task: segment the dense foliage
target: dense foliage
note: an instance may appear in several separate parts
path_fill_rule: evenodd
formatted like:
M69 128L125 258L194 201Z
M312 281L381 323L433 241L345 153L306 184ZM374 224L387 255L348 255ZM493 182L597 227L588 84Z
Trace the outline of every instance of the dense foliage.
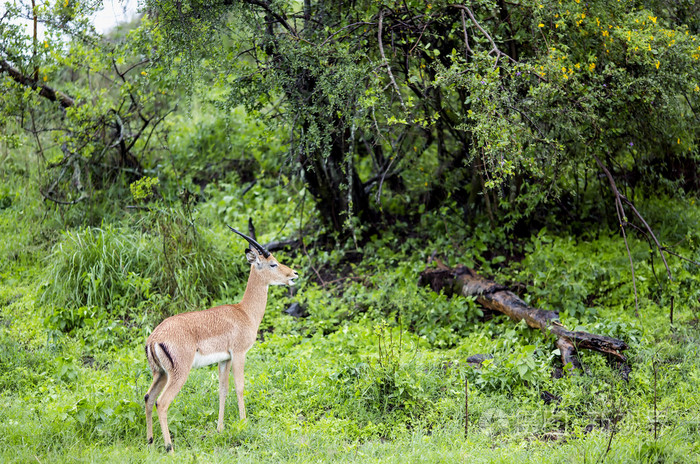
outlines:
M694 1L619 0L610 2L489 0L458 4L440 1L145 0L143 16L102 36L89 23L100 2L7 0L0 11L0 462L172 460L158 447L146 449L143 396L150 381L142 344L155 325L168 315L240 300L246 278L245 245L224 226L254 226L261 243L277 242L276 256L301 274L297 291L271 289L267 312L246 367L247 424L229 401L223 433L216 433L216 367L194 370L169 413L179 461L232 462L684 462L700 460L698 433L700 402L700 224L699 189L700 11ZM451 265L464 264L512 289L532 306L557 311L566 327L623 339L629 346L625 365L581 349L582 373L571 373L549 337L483 309L471 298L449 297L418 285L418 276L434 255ZM300 313L287 314L292 302L300 304Z
M286 173L303 177L327 222L337 230L355 216L365 225L387 215L415 215L419 204L433 210L449 199L464 222L471 225L476 213L485 211L493 221L513 225L519 218L530 219L540 206L559 205L562 214L578 215L591 205L581 199L602 189L594 156L604 159L632 199L636 195L677 194L698 189L698 106L700 102L700 47L696 20L691 18L686 4L630 1L587 3L572 1L551 2L480 2L470 5L423 1L369 2L217 2L212 9L195 2L148 1L157 14L154 27L163 32L163 62L179 72L208 76L219 89L213 100L223 109L244 105L250 113L285 126L288 131ZM193 62L191 55L207 57Z

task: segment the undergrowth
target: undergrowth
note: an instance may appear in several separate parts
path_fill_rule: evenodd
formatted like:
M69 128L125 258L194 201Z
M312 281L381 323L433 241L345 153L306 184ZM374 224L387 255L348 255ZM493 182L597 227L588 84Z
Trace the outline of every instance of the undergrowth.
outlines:
M195 370L170 409L169 423L177 451L173 461L246 462L697 462L700 401L698 269L685 260L669 256L673 281L668 280L653 249L640 240L631 240L639 298L637 315L627 257L619 237L608 234L572 238L544 230L522 243L523 251L504 247L502 233L475 233L459 241L419 236L400 239L398 230L330 251L314 247L274 253L302 274L296 294L273 287L258 341L248 355L246 367L247 423L239 423L234 399L227 403L224 432L216 433L218 381L216 367ZM151 380L141 347L149 331L167 314L240 299L246 278L243 244L223 228L221 221L242 225L252 211L228 209L234 200L216 197L185 221L152 209L123 222L66 230L51 247L37 247L4 265L0 281L0 458L3 462L166 461L158 433L154 450L146 448L143 396ZM616 364L597 353L580 350L584 373L566 374L552 340L526 327L482 310L474 300L437 293L418 285L417 277L436 248L450 265L464 264L517 290L531 305L560 312L562 322L570 328L622 338L629 344L627 365ZM692 260L699 259L695 232L676 231L683 240L673 249ZM291 317L283 311L292 303L300 303L307 317ZM14 203L0 212L4 225L17 213ZM287 204L270 202L273 216L281 218ZM3 230L3 253L8 254L12 231ZM684 221L690 225L697 212L688 212ZM267 239L280 238L268 230L260 233ZM673 325L669 316L671 300L675 304ZM270 228L269 218L258 221Z

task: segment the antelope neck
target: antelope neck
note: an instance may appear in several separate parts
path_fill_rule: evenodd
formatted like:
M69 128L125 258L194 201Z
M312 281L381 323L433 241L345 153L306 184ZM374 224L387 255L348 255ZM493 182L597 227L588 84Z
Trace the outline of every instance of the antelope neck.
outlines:
M260 324L264 315L268 294L268 284L264 282L255 270L252 268L247 282L246 289L240 304L244 309L244 310L254 321L258 325Z

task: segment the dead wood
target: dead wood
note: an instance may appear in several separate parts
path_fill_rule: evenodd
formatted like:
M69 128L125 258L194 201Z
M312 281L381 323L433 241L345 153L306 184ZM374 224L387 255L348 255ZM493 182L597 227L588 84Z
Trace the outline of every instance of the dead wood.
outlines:
M452 270L439 261L437 268L429 268L422 272L419 281L421 285L428 285L436 291L447 289L463 296L476 297L476 301L483 306L506 315L516 322L524 320L529 327L541 330L545 334L552 335L561 354L563 365L570 363L576 369L582 368L576 354L578 349L587 349L604 353L624 363L626 357L620 352L628 348L624 341L606 336L591 334L586 332L569 330L560 324L558 312L533 308L504 286L480 276L473 270L461 265Z

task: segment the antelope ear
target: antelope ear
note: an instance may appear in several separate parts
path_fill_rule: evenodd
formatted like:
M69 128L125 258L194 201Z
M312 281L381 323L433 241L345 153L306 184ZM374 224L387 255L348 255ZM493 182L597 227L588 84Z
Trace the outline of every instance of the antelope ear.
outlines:
M252 264L260 263L260 261L258 253L250 249L246 249L245 251L246 257L249 263Z

